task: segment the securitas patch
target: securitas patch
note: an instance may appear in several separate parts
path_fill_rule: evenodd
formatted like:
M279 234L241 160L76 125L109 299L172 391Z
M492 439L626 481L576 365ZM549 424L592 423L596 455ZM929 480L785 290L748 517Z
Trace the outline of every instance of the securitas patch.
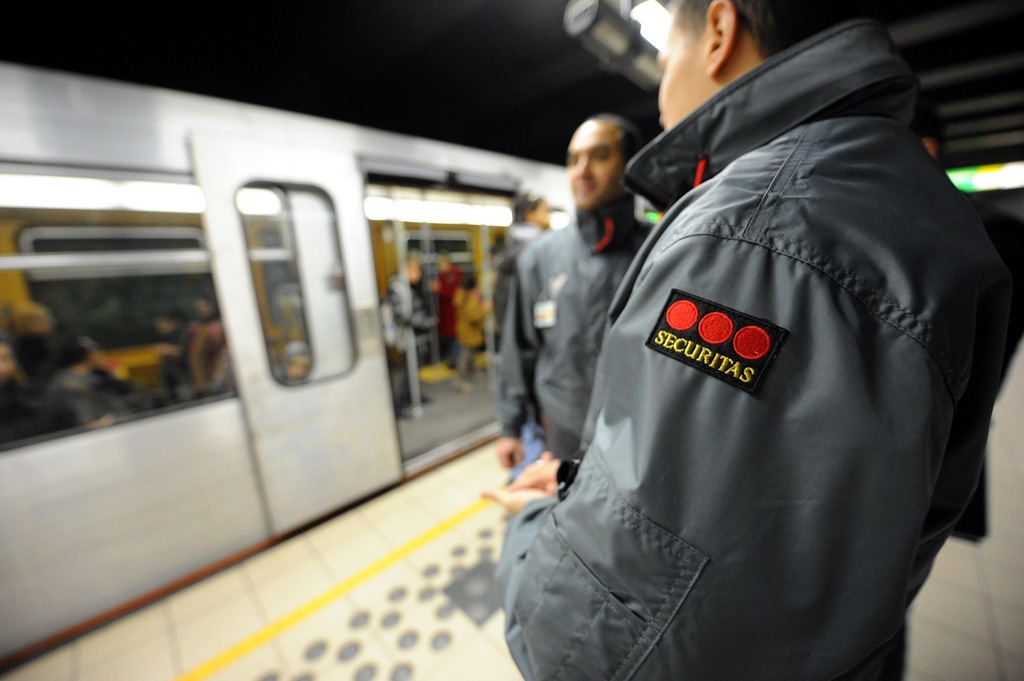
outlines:
M756 318L679 290L673 290L646 344L655 351L689 365L750 393L757 390L789 331L765 320Z

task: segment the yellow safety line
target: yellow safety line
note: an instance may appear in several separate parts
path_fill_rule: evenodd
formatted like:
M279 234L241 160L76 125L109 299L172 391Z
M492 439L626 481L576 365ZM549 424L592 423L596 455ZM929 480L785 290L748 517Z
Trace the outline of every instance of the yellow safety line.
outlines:
M276 637L283 632L350 591L371 577L394 564L416 550L480 511L492 502L481 499L408 543L339 583L329 590L188 672L178 677L174 681L199 681L228 666L240 658Z

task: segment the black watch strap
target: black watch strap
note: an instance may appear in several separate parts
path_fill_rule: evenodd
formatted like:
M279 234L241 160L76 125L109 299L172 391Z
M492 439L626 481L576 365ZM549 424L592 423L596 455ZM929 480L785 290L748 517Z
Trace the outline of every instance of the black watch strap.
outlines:
M563 460L560 464L556 472L556 480L558 484L557 493L560 500L565 498L571 485L575 478L582 459L574 458Z

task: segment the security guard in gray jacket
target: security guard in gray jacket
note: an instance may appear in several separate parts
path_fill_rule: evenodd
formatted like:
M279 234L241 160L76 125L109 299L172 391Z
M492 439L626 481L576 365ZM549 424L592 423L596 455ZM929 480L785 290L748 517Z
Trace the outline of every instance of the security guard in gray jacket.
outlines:
M686 0L675 10L659 100L665 132L631 161L626 178L635 190L670 208L637 256L613 302L578 468L567 462L532 467L512 486L492 494L514 511L526 504L510 525L499 571L506 590L507 640L526 679L815 681L899 679L901 664L889 665L910 605L978 480L1000 370L1009 292L1008 275L970 208L908 129L917 83L879 23L842 14L851 5L813 0Z
M521 429L531 412L540 415L547 449L560 459L577 453L594 378L594 370L605 328L608 307L621 279L649 230L635 219L634 197L628 195L622 182L626 160L641 147L641 136L633 124L617 116L602 113L583 122L569 143L567 166L577 211L575 223L565 229L546 233L517 256L515 284L511 289L502 331L501 360L498 389L499 411L503 436L496 445L500 462L510 469L522 459Z

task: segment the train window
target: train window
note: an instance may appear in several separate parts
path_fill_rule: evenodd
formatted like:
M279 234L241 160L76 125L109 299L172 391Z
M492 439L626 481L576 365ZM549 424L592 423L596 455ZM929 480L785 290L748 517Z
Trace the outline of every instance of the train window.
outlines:
M0 448L6 449L31 440L106 426L233 393L225 334L220 324L201 216L203 208L202 191L190 184L0 175ZM150 203L139 201L141 189Z
M282 385L295 385L339 375L349 370L355 362L354 343L344 276L336 216L332 202L325 192L315 188L259 182L244 186L236 195L236 205L241 215L271 373Z

